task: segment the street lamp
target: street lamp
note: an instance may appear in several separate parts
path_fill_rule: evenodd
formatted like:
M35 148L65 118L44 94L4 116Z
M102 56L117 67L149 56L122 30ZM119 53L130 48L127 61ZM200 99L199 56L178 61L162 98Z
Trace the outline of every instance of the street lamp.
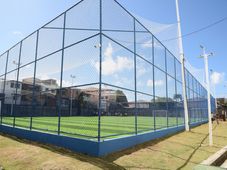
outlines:
M72 103L73 97L72 88L74 81L74 79L77 77L74 75L70 75L71 81L71 85L70 94L71 92L70 97L70 116L72 116Z
M13 105L16 99L17 99L17 95L15 89L11 95L12 95L11 112L11 117L13 114ZM13 63L16 67L16 70L22 63L17 62L14 60L13 59ZM13 82L13 88L16 88L17 90L18 86L16 82L16 85L14 80ZM17 82L17 76L15 71L15 79Z
M212 129L211 111L210 93L210 82L208 68L208 58L209 56L213 56L213 53L211 53L207 54L204 47L201 44L200 47L202 50L202 56L201 54L200 58L204 58L205 69L206 77L207 94L208 101L207 99L208 105L208 111L209 127L209 145L212 146L213 144Z

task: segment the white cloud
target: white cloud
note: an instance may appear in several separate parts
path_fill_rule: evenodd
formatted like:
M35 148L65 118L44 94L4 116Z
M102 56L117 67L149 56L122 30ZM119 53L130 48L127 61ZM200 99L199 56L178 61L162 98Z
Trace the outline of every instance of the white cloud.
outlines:
M153 87L153 80L148 80L147 83L148 88L149 87Z
M143 87L144 83L141 81L137 81L137 86L142 87Z
M147 72L145 68L143 67L139 68L138 69L137 76L139 77L143 75Z
M155 86L163 86L164 85L164 81L162 80L156 80L155 82Z
M62 87L68 87L75 86L75 82L73 85L72 82L66 80L62 80ZM53 78L56 80L57 80L57 83L60 87L60 80L58 79Z
M224 79L225 74L224 73L214 72L211 74L210 80L211 78L211 83L216 85L221 83L225 80Z
M163 86L164 85L164 81L162 80L157 80L154 82L155 84L155 86ZM147 86L149 87L153 87L153 80L151 80L151 79L147 81Z
M134 85L134 79L132 79L116 74L114 74L113 77L115 80L115 84L118 86L129 86Z
M23 33L19 31L13 31L12 34L19 37L20 38L22 38L23 37Z
M68 87L72 86L72 83L68 81L64 80L62 80L62 86L64 87ZM60 86L60 81L58 81L58 82Z
M129 59L128 57L122 56L117 56L115 60L113 57L113 48L111 44L110 42L105 50L104 54L104 58L102 62L102 74L105 75L111 75L124 70L127 69L129 70L133 68L133 60ZM99 62L96 62L94 65L97 70L99 70Z
M142 44L142 48L152 48L152 40L153 39L149 40L146 42Z
M152 46L152 40L153 39L149 40L143 43L142 43L141 47L142 45L142 48L152 48L153 44ZM155 41L154 42L154 48L162 48L161 44L159 42Z
M107 58L112 58L113 50L112 44L110 43L108 43L108 47L105 49L104 56L109 57Z
M48 75L44 74L40 75L38 75L37 78L43 80L51 79L50 78Z

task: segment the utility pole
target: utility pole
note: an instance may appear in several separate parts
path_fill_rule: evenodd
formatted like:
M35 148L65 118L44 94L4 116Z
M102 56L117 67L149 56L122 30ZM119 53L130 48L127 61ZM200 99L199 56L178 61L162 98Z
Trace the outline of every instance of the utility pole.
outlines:
M210 94L210 81L209 77L208 62L208 57L213 55L213 53L207 54L204 47L203 46L199 46L202 48L202 52L203 51L201 56L200 57L200 58L204 58L205 70L206 80L207 94L208 110L209 127L209 145L212 146L213 144L212 129L211 111L211 107Z
M186 92L186 88L185 73L185 67L184 63L185 61L183 47L182 39L181 26L180 19L179 8L179 4L178 0L176 0L176 11L177 17L178 33L178 40L179 52L181 61L181 65L182 81L183 92L184 108L185 124L185 130L188 131L189 131L189 125L188 108Z
M217 108L217 103L216 90L216 85L214 81L213 86L213 91L215 99L215 111L218 111L216 110ZM211 74L215 73L214 72L213 69L210 69Z
M73 90L72 92L73 88L72 85L73 87L73 80L77 77L74 75L70 75L71 79L71 83L70 94L70 116L72 116L72 112L73 106L72 108L73 101L72 103L73 97Z

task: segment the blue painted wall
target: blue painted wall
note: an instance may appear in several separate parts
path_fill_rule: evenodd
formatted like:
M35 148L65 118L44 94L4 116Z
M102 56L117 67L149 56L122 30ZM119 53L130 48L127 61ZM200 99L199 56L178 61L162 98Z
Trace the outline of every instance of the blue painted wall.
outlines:
M98 147L99 143L95 141L87 140L83 139L79 139L70 137L51 134L35 131L25 130L27 129L15 128L9 126L1 125L0 126L0 131L7 134L15 136L19 138L25 139L29 140L46 144L50 144L68 149L72 150L73 151L91 155L93 156L97 156L98 151Z
M173 127L166 129L157 130L153 132L149 132L141 134L130 136L118 138L98 142L96 141L75 138L53 134L46 133L35 131L31 131L26 129L18 128L14 128L10 126L2 125L0 125L0 132L1 132L21 138L29 140L46 144L50 144L68 149L69 149L76 152L87 154L93 156L104 156L114 152L122 150L142 143L162 137L166 136L171 135L184 130L184 125L176 127ZM202 124L207 122L208 121L203 121L205 122L194 123L190 125L190 127L194 127Z

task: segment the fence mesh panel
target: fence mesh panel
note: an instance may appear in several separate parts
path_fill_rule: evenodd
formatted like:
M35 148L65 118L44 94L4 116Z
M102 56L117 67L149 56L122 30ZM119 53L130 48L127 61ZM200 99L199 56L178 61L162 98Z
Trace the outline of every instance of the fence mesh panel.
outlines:
M103 140L120 137L127 135L133 135L164 128L184 125L184 112L182 86L181 64L173 54L147 29L133 16L115 0L83 0L66 11L17 44L0 56L0 106L1 124L79 138L83 138L95 140ZM185 69L186 89L190 124L207 120L207 91L189 71ZM211 95L212 111L215 111L215 101Z

